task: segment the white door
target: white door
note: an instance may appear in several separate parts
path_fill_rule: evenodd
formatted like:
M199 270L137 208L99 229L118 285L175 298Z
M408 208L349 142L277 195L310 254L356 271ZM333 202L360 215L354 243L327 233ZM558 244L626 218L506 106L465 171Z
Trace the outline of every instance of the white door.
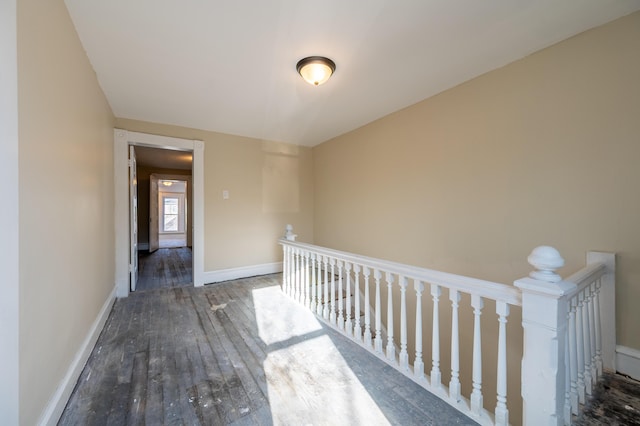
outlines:
M154 174L150 174L150 185L149 216L149 253L156 251L159 247L159 232L158 189L158 176Z
M138 216L137 183L136 160L134 146L130 146L129 167L130 193L130 261L129 265L130 277L130 290L135 292L138 273Z

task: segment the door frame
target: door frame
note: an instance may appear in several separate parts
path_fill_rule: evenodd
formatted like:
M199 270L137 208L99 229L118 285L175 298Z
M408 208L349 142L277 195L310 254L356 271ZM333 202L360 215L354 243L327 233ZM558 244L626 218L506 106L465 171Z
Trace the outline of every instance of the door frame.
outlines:
M139 226L138 221L138 193L137 170L137 165L134 145L129 145L129 218L130 224L129 228L130 240L130 252L129 261L131 265L129 270L130 282L130 287L131 291L135 291L138 277L138 230Z
M115 226L115 281L117 297L127 297L129 293L129 260L130 244L129 193L129 145L193 152L192 168L192 186L193 208L192 216L193 260L193 285L197 287L204 285L204 142L199 140L190 140L129 131L120 129L114 129L114 152Z

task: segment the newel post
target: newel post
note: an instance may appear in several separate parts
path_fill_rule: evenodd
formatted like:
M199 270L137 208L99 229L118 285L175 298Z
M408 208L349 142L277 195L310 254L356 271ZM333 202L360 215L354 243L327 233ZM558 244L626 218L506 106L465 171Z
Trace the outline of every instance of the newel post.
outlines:
M564 423L563 414L565 391L565 344L567 321L567 298L563 296L575 288L575 284L563 281L554 271L564 265L564 260L556 249L546 246L534 248L527 261L536 269L528 277L517 280L514 285L522 290L522 323L524 334L524 343L521 376L521 392L523 399L523 425L560 425Z
M284 238L289 241L295 241L297 234L294 234L293 231L293 227L291 224L287 224L285 228L285 231Z

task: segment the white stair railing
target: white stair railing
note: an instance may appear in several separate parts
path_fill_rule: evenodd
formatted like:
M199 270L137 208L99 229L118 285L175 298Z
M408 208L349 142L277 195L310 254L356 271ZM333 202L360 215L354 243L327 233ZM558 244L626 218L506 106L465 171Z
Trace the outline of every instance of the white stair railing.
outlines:
M558 251L551 247L543 246L535 249L527 260L537 269L528 276L514 283L522 292L524 347L522 367L523 424L569 425L587 399L604 369L615 371L615 253L591 252L587 253L587 266L564 280L554 271L565 264Z
M565 357L566 370L565 377L565 424L571 424L572 416L579 415L580 405L586 403L586 396L591 395L596 383L602 375L604 369L615 371L615 276L615 255L608 253L589 252L587 259L587 266L564 280L575 284L574 290L568 294L567 319L568 324ZM582 376L583 382L578 381ZM578 359L584 361L579 364Z
M518 280L511 286L358 255L294 241L296 237L288 224L284 239L279 240L283 247L283 291L308 308L327 323L463 413L481 424L509 425L507 390L508 374L507 324L511 306L522 306L523 350L521 381L523 405L523 424L534 425L569 424L591 392L603 369L613 369L615 345L615 255L606 253L590 252L584 269L563 280L554 271L565 263L556 250L545 246L536 248L527 260L537 269L528 277ZM491 331L497 336L496 382L483 376L482 312L488 300L495 302L497 323ZM449 384L442 383L441 358L441 318L445 302L451 304L451 334ZM472 385L468 396L461 391L460 347L472 347L472 374L465 380ZM473 319L473 341L462 342L458 320L461 309L468 310ZM489 411L484 404L483 380L496 386L496 407ZM431 354L429 374L425 374L423 336L431 336ZM408 295L415 296L415 311L408 313L407 300ZM395 342L394 317L399 319L399 347ZM426 300L432 312L431 318L422 315ZM409 352L409 336L415 336L413 353ZM399 315L394 309L393 300L399 296ZM385 307L381 296L385 283L387 287ZM471 304L460 304L464 294ZM415 323L409 320L415 313Z

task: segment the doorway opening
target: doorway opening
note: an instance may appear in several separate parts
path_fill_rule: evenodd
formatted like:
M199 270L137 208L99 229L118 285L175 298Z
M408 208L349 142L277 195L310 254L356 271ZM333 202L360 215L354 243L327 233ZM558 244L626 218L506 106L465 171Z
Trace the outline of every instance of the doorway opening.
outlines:
M204 240L203 234L204 224L204 145L203 141L182 139L114 129L114 148L116 231L115 251L116 269L116 287L117 297L126 297L130 291L135 291L140 272L144 266L139 263L141 253L155 254L161 250L183 250L185 255L173 256L173 260L179 261L182 265L183 278L179 281L184 285L203 286ZM155 241L150 240L151 229L159 230L157 221L154 229L150 225L149 207L158 205L156 194L152 203L150 177L154 173L162 179L184 181L186 188L182 210L178 204L178 210L183 212L183 229L186 234L186 245L179 248L159 248L159 232L154 233L158 236L158 247L153 245ZM160 261L152 269L175 271L175 267L165 268ZM169 157L177 161L182 161L183 165L179 166L170 162ZM156 159L151 161L146 154Z
M137 253L138 271L136 287L131 289L136 291L175 287L189 285L193 282L192 269L192 227L191 208L192 157L191 153L158 148L135 146L135 150L138 200L137 216L138 232L138 249Z

